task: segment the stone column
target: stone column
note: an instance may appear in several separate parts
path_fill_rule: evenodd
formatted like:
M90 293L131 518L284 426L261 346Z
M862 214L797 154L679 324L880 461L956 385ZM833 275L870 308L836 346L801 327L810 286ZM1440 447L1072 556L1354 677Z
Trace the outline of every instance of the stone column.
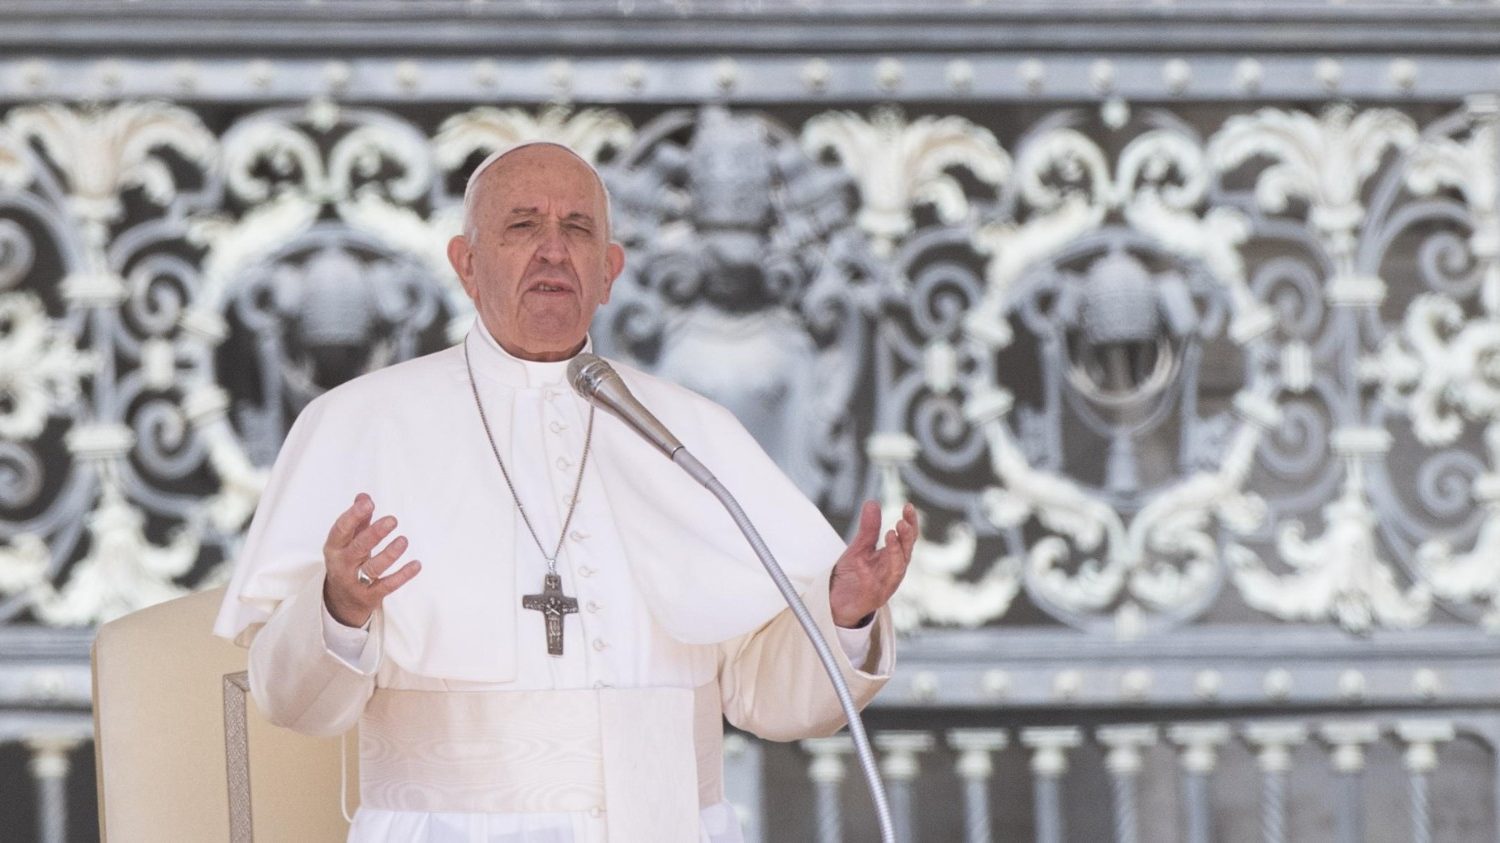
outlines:
M884 754L881 764L881 771L887 783L893 823L897 839L901 843L911 843L916 840L912 793L912 783L920 772L919 754L931 750L935 741L929 733L918 731L888 731L875 736L874 743Z
M67 843L67 826L66 780L70 769L69 753L82 742L78 737L40 735L28 738L25 743L31 753L29 771L37 787L38 830L40 843Z
M1304 724L1271 722L1248 725L1244 731L1245 738L1257 751L1257 761L1262 775L1261 820L1264 843L1283 843L1287 840L1286 827L1286 792L1287 776L1290 769L1292 749L1307 739L1307 728Z
M1331 748L1333 765L1343 784L1338 814L1337 839L1341 843L1361 843L1364 839L1364 808L1362 794L1362 779L1365 762L1364 746L1379 739L1379 729L1375 723L1364 721L1327 723L1319 728L1319 735Z
M1143 766L1142 749L1154 745L1157 738L1156 727L1143 725L1123 725L1098 728L1096 732L1097 739L1109 749L1106 759L1106 767L1110 775L1113 798L1115 839L1117 843L1139 843L1138 803L1138 775Z
M815 814L818 843L842 843L842 825L840 787L846 775L844 756L853 753L853 743L846 734L833 737L805 740L800 743L810 754L809 775L814 784L815 798Z
M1412 832L1413 843L1431 843L1433 836L1429 787L1429 777L1437 765L1436 744L1454 740L1455 728L1451 722L1434 720L1410 720L1398 722L1396 729L1397 735L1407 747L1403 759L1410 780Z
M1230 733L1227 725L1220 723L1190 723L1172 726L1169 731L1170 740L1179 746L1180 763L1183 770L1183 795L1186 814L1185 840L1189 843L1209 843L1212 839L1212 821L1209 783L1211 775L1217 763L1217 749L1227 742Z
M993 774L992 753L1004 749L1008 744L1008 735L1002 730L962 729L948 732L947 741L959 754L956 766L957 773L964 783L965 825L965 840L969 843L990 843L992 836L991 820L988 798L989 785Z
M1064 836L1063 816L1061 800L1060 780L1067 770L1067 750L1078 746L1081 742L1081 731L1074 727L1039 727L1022 730L1020 737L1022 744L1033 750L1031 765L1034 781L1036 834L1036 843L1062 843Z

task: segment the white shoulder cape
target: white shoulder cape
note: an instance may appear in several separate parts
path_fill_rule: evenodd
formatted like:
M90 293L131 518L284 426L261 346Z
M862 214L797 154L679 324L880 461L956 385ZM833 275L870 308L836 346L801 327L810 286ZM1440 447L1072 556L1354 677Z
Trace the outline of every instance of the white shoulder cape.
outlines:
M382 623L385 651L400 667L420 675L475 682L504 682L515 678L514 625L520 599L511 572L495 559L442 551L445 546L515 548L516 520L498 515L514 507L480 427L465 370L462 345L359 377L316 399L299 415L282 447L247 535L214 632L244 645L251 627L266 621L279 603L323 570L322 548L331 524L361 490L373 496L379 513L397 513L402 534L427 537L411 554L423 561L423 572L384 602ZM597 474L635 582L649 611L667 634L686 643L711 645L754 630L785 608L781 596L717 499L610 414L599 412L588 471ZM727 410L684 388L616 362L626 384L737 497L800 592L828 573L844 544L815 506L798 490ZM490 341L477 324L468 341L476 351ZM507 438L503 423L492 422L503 449Z

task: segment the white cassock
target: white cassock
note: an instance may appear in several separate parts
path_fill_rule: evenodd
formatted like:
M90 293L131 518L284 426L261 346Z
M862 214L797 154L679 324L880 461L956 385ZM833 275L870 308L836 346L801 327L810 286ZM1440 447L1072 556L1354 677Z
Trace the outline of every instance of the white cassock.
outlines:
M541 592L546 561L524 524L487 443L464 367L465 346L502 456L540 539L551 552L568 508L583 452L590 406L565 383L566 363L527 362L506 354L477 320L464 344L350 381L308 405L287 436L252 524L214 631L250 647L250 685L258 706L274 723L312 734L337 734L360 725L361 805L349 836L351 841L738 841L741 831L722 790L722 721L776 741L832 734L845 720L814 651L734 524L715 499L612 415L598 412L575 515L557 560L564 591L579 601L579 611L564 618L564 655L548 656L543 616L521 607L523 595ZM628 386L739 499L819 622L859 705L867 704L891 673L895 642L886 609L861 631L835 629L828 602L828 571L845 547L838 535L725 409L681 387L616 363ZM373 496L378 515L394 514L422 573L387 599L365 632L340 626L322 608L323 544L333 522L361 490Z

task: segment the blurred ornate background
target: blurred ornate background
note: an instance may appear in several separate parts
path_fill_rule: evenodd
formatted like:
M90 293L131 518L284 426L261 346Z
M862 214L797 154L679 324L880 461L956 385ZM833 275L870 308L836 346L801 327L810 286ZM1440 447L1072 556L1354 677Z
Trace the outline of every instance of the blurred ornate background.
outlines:
M896 608L907 637L898 674L870 715L901 825L920 841L1496 840L1500 716L1500 5L1492 2L817 0L10 1L0 8L0 839L95 837L87 648L96 623L223 580L289 422L313 396L360 373L455 342L473 315L443 256L468 170L490 150L535 137L566 141L601 165L630 261L593 333L600 350L680 381L730 406L839 527L865 497L918 502L927 532ZM789 746L732 739L729 778L752 840L870 840L874 820L841 738Z

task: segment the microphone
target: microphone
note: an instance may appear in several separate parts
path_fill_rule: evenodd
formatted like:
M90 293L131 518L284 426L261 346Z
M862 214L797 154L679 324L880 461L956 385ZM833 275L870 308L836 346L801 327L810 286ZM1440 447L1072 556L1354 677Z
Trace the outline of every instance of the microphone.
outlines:
M668 457L675 460L676 454L685 447L660 421L635 398L618 374L606 360L592 353L581 353L570 361L567 371L568 380L574 389L590 403L603 408L619 418Z

